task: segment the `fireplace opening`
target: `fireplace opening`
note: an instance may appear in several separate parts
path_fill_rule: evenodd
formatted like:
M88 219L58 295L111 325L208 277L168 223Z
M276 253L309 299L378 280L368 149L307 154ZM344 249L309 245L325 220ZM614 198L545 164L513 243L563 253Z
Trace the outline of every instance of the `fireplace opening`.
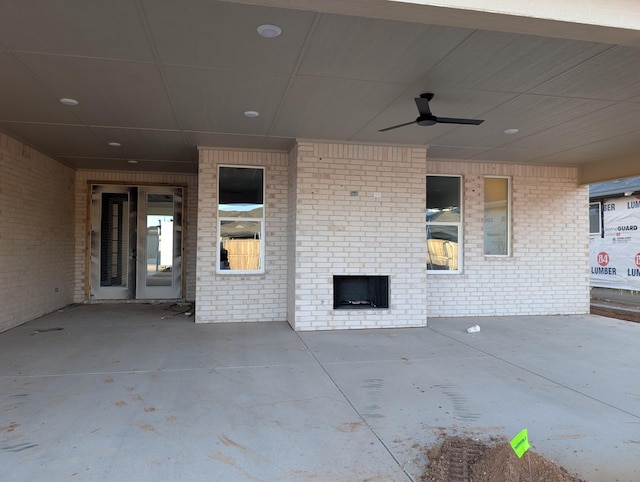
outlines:
M388 276L333 276L334 290L334 309L388 309L389 305L388 282Z

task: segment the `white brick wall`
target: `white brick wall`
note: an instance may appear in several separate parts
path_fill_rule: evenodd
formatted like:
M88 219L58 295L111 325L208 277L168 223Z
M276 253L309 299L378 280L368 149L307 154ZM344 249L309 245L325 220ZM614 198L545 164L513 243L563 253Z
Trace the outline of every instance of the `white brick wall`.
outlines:
M297 160L298 150L296 145L289 154L288 177L288 202L287 251L288 255L287 266L287 320L294 329L295 322L296 274L297 274L295 253L297 240L296 235L296 230L297 220L296 216L297 194L298 185L297 180L297 169L298 165Z
M429 293L428 314L432 317L511 315L582 314L589 312L588 238L588 187L577 187L577 169L564 167L533 166L481 163L427 161L428 174L462 174L464 182L463 207L464 253L462 274L427 274L427 285ZM512 177L512 256L507 258L487 257L483 256L483 177L493 175Z
M589 313L588 236L588 189L577 187L577 168L462 162L427 161L425 148L372 146L301 141L291 153L221 149L201 149L199 176L133 172L73 171L0 132L0 226L0 258L3 267L0 273L0 330L7 329L69 304L85 301L87 210L87 182L133 184L170 184L187 186L186 245L187 286L186 299L196 299L196 322L207 322L288 320L296 330L423 326L428 316L473 316ZM217 167L219 163L266 167L266 273L259 275L216 275ZM425 275L424 178L427 173L464 175L464 220L463 273L456 275ZM483 257L483 177L487 174L512 177L512 257L506 258ZM390 275L390 308L386 310L332 310L333 275Z
M297 330L316 330L385 327L424 326L428 316L466 316L587 313L589 308L588 283L588 191L577 186L577 169L571 168L478 163L427 161L425 148L371 146L300 141L290 154L206 149L201 150L199 212L197 313L199 322L287 320ZM261 165L267 167L267 274L252 276L216 276L216 172L219 164ZM464 175L464 221L463 271L460 275L425 274L424 180L427 173ZM483 177L488 175L509 176L512 181L512 256L507 258L483 257ZM390 277L390 308L377 310L333 310L333 275L386 275Z
M289 322L298 330L310 330L422 326L426 324L426 303L424 207L425 201L426 149L311 142L298 142L296 161L290 172L290 186L295 193L290 193L290 202L295 202L295 214L290 216L296 223L289 228L295 237L294 269L289 286L294 286L293 307L289 307ZM389 276L389 309L351 310L333 310L333 275L376 275Z
M284 152L266 151L246 151L227 149L203 149L200 152L198 187L198 224L197 235L198 253L197 257L196 322L281 321L286 320L287 284L287 200L288 154ZM217 168L219 164L258 166L265 167L266 186L265 225L265 273L256 275L216 274L216 265L219 261L217 253Z
M76 172L75 187L75 217L74 302L82 302L88 300L88 284L89 270L86 257L87 235L90 229L87 211L88 207L88 190L90 184L99 184L104 183L130 185L138 183L142 185L162 185L181 186L185 187L184 205L186 226L183 232L185 237L186 291L182 297L190 301L195 300L197 235L197 176L162 173L153 173L122 171L97 171L81 170Z
M74 246L73 187L74 171L0 132L0 300L0 331L16 326L71 303L73 298Z

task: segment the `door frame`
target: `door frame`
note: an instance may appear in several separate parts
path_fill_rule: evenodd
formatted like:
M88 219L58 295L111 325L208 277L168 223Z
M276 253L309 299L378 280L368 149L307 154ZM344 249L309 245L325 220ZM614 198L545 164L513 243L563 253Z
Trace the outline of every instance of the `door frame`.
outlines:
M85 303L91 301L91 217L92 185L116 186L120 186L124 188L137 187L165 187L169 188L173 187L182 189L182 200L183 204L182 209L183 216L182 231L182 240L181 253L182 257L181 272L181 299L186 299L186 277L187 259L188 221L188 187L186 183L182 182L152 182L146 181L142 182L120 181L93 179L86 180L85 212L84 261L84 287L83 291ZM128 300L144 302L149 300L135 300ZM110 300L95 300L101 302Z
M122 300L135 299L136 280L135 275L135 263L137 220L137 188L129 186L105 185L92 185L91 190L91 207L90 244L88 248L91 254L89 271L90 273L91 295L101 300ZM117 265L124 269L124 274L119 276L120 284L103 286L102 281L103 270L111 264L113 269L111 256L108 261L103 258L104 250L111 251L104 245L105 237L105 206L105 201L112 196L119 197L125 197L125 201L121 201L119 218L122 229L117 231L122 238L124 248L117 258ZM112 238L114 230L111 230L107 238ZM107 215L112 218L112 212Z
M182 227L184 220L182 211L183 201L182 188L175 186L169 187L158 186L138 187L137 220L136 281L135 300L179 299L182 292L182 259L184 239L182 235ZM171 285L149 285L148 242L149 236L148 217L151 213L149 205L149 197L158 195L163 196L171 196L172 211L171 218L172 228L169 236L171 247L172 268L170 272ZM180 239L179 255L174 248L178 235ZM179 271L174 270L177 266ZM179 283L174 283L179 279Z

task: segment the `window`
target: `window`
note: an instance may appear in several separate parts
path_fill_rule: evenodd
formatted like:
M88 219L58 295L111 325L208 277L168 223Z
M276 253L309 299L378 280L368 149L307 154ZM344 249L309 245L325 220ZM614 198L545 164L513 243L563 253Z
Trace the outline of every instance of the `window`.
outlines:
M484 256L510 256L510 192L509 179L502 177L485 177L484 182Z
M264 234L265 230L264 195L264 168L220 166L218 173L218 191L219 195L218 212L218 243L219 263L217 268L218 272L257 273L264 272Z
M602 229L601 202L589 202L589 232L591 236L602 236Z
M427 251L426 262L428 271L436 273L460 273L462 265L461 261L462 253L461 245L462 237L461 176L445 176L431 175L426 177L426 233Z

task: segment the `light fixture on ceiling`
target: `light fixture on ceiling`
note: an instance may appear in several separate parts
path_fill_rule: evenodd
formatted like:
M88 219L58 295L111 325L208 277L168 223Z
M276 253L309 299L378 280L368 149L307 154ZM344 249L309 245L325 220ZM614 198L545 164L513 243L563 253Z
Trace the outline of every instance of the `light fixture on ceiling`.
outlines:
M71 98L60 98L59 100L63 105L70 106L77 106L79 103L80 102L75 99Z
M509 128L504 131L504 133L508 135L512 135L518 133L519 131L519 129L515 128Z
M278 26L269 24L264 24L257 27L257 32L262 36L266 38L274 38L280 36L283 30Z
M138 161L133 159L131 159L127 161L129 164L138 164Z
M632 193L634 192L624 192L624 196L629 197L634 194Z
M259 112L250 110L244 112L244 116L248 118L255 118L259 116L260 114Z
M108 142L108 145L111 147L120 147L121 145L121 143L114 141L110 141L112 142Z

